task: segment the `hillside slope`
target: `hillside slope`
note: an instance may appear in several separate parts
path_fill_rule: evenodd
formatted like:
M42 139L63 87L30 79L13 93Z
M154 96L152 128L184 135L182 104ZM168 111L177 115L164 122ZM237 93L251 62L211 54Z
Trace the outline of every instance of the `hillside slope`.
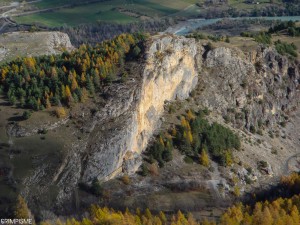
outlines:
M281 162L296 154L298 145L293 142L298 140L286 138L289 131L278 126L288 120L298 122L292 118L288 118L288 114L295 113L299 103L299 63L279 54L273 49L259 46L251 52L244 52L227 44L223 46L211 46L205 41L198 42L193 39L168 35L160 35L149 38L144 57L137 62L131 62L126 66L130 68L129 79L123 82L114 82L107 86L90 101L85 104L78 104L70 109L70 118L59 120L46 116L39 120L30 120L4 125L9 139L13 144L8 146L10 152L22 140L38 142L42 134L39 130L48 130L45 140L55 143L63 143L61 147L57 147L51 152L43 152L43 149L31 156L28 163L31 170L17 181L22 184L21 192L29 203L29 207L36 210L36 213L55 211L59 213L66 211L72 212L73 201L78 201L78 183L91 184L94 179L105 181L122 174L133 174L141 164L140 155L146 148L153 134L161 126L165 102L188 99L190 92L193 97L192 102L185 102L186 106L192 105L196 108L208 108L213 112L212 121L224 122L223 117L229 125L244 137L243 152L235 152L236 157L256 170L257 160L266 160L272 167L268 175L282 175L284 166ZM10 153L16 158L22 159L30 150L19 149L17 153ZM249 140L254 142L260 139L264 140L262 145L252 145ZM259 181L264 181L267 177L258 172ZM270 132L276 136L275 140L267 137ZM4 102L1 106L2 113L7 107ZM8 174L13 177L14 171L13 166ZM278 155L273 155L274 147ZM296 123L293 129L299 129ZM254 133L262 129L259 135ZM292 127L289 122L287 128Z

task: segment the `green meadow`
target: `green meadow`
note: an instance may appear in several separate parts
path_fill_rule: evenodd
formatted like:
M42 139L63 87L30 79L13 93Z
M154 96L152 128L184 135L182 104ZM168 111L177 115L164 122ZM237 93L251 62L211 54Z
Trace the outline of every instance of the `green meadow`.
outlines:
M37 13L15 17L16 22L24 24L33 24L37 22L40 24L52 27L55 27L64 25L75 26L79 24L101 22L108 22L124 24L142 20L149 18L159 18L178 14L183 15L187 12L187 16L191 14L192 5L198 1L196 0L171 0L173 1L165 0L118 0L96 1L81 0L77 1L75 5L73 0L42 0L42 1L35 3L36 8L41 10L52 9L51 11Z

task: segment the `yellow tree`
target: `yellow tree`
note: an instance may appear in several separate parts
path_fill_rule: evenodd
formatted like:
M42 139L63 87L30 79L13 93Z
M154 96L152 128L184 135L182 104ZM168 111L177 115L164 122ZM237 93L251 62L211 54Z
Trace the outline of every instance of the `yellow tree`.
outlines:
M273 219L270 212L268 207L264 207L263 214L262 213L262 218L261 225L272 225L273 223Z
M82 73L81 76L80 81L82 85L85 85L86 81L86 78L85 73Z
M65 66L63 66L62 69L64 73L67 73L67 70Z
M291 212L291 216L294 222L294 224L300 224L300 218L298 209L295 204L292 208Z
M201 152L200 159L200 164L206 167L208 167L210 164L209 156L208 155L205 149L204 148Z
M78 88L78 84L75 76L73 76L71 87L71 90L74 91Z
M85 102L88 98L88 94L89 95L87 90L85 89L87 88L83 88L82 91L81 96L81 100L80 98L81 102Z
M22 219L27 219L29 218L30 214L28 207L24 199L20 194L17 199L16 208L14 214L15 218Z
M9 69L5 67L1 69L1 81L3 82L4 81L6 77L8 72L9 72Z
M27 67L28 68L34 70L35 68L36 62L34 58L32 57L26 57L28 58L24 58L24 63Z
M41 78L45 76L45 71L42 69L39 73L39 75Z
M46 92L45 97L45 107L47 108L51 108L51 104L49 98L49 96Z
M167 221L167 219L164 213L165 212L160 211L159 213L159 217L163 224L165 224Z
M55 59L53 55L51 55L50 58L50 62L52 65L55 61Z
M189 111L188 109L187 116L188 121L195 119L195 116L190 109Z
M180 224L187 224L188 222L184 215L185 214L181 214L183 213L179 210L177 213L177 222L180 222Z
M55 67L52 67L51 70L51 77L56 77L57 75L57 71Z
M65 88L65 92L67 103L70 104L73 100L72 95L70 89L68 85L66 85Z
M193 138L191 130L188 130L187 135L187 139L189 143L192 143L193 142Z
M181 126L185 128L189 127L188 126L187 122L184 116L183 118L182 116L181 121Z

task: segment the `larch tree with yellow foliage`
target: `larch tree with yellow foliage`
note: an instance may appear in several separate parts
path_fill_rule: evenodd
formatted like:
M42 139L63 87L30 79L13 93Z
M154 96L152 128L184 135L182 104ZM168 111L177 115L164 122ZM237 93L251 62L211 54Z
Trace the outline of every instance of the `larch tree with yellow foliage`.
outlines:
M17 201L15 210L14 214L15 218L20 219L28 219L30 215L30 212L26 203L24 199L20 194L17 198Z
M208 154L206 150L204 149L202 149L200 156L200 164L206 167L209 167L210 166L210 162Z

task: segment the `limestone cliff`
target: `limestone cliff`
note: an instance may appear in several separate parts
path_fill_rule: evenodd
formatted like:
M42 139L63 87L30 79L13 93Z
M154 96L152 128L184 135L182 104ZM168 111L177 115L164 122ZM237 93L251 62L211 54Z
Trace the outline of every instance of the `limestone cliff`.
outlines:
M129 85L129 93L121 90L110 94L115 97L112 99L113 103L109 102L102 111L98 112L96 117L101 119L94 122L93 127L93 131L91 136L93 140L89 149L89 155L85 161L85 166L82 178L84 182L91 182L94 178L103 179L108 179L112 176L121 171L122 164L124 172L131 173L138 169L139 163L132 163L139 154L146 148L147 144L153 133L158 127L160 118L164 110L164 103L171 100L187 98L197 83L198 78L195 63L195 56L197 52L195 41L183 38L166 36L164 37L159 36L152 39L149 44L149 48L146 54L146 61L140 78L131 82L135 85ZM113 125L118 128L111 131L111 132L106 129L98 132L98 128L113 118L120 126ZM121 97L116 99L115 96ZM106 136L109 138L102 138Z

